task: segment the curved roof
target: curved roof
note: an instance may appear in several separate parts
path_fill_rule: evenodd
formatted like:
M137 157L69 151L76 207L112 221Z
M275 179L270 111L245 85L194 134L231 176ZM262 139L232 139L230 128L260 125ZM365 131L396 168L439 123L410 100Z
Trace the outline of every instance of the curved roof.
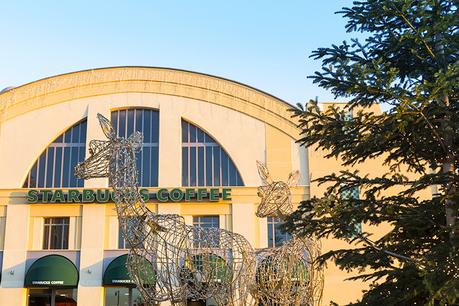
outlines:
M131 92L152 93L179 96L187 98L200 100L219 105L241 112L265 122L279 129L296 139L299 137L299 131L288 109L294 107L278 98L249 86L223 78L195 72L168 68L150 67L111 67L79 71L46 78L13 88L0 94L0 124L22 114L38 109L72 100L94 96Z

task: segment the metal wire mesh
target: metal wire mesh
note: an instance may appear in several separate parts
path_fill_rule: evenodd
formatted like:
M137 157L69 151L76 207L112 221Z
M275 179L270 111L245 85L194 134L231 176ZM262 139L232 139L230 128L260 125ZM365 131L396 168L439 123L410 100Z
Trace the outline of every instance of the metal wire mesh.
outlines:
M249 297L254 281L256 268L253 249L243 236L226 230L211 228L194 228L186 224L183 218L177 215L157 214L149 210L139 192L136 168L135 152L141 148L143 134L136 132L127 138L117 137L108 119L98 114L99 121L108 141L94 140L90 143L89 158L75 167L75 174L82 179L101 177L108 177L110 184L114 191L114 199L122 233L129 248L127 267L130 275L140 292L146 304L151 305L168 300L175 305L185 304L187 300L204 300L212 297L218 305L249 305L253 299ZM145 259L154 265L154 273L145 273ZM195 248L195 237L199 237L199 248Z
M316 265L316 259L320 254L320 243L312 238L294 236L281 246L259 250L257 254L256 288L253 293L262 305L320 305L322 296L324 279L322 269ZM258 189L258 195L262 198L256 214L259 218L276 217L283 219L293 211L290 188L296 184L299 177L299 171L292 172L286 182L273 181L266 166L257 160L258 171L263 183Z

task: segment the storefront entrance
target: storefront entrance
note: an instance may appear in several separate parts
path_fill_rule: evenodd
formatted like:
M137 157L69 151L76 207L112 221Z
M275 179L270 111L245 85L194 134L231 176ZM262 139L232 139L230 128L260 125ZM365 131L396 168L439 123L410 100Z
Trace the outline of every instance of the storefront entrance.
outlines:
M28 300L28 306L77 306L77 289L66 289L44 288L35 288L33 289L29 289Z
M59 255L48 255L38 259L31 265L26 274L24 285L28 289L28 306L77 306L77 289L79 276L76 266L66 257Z
M104 273L103 280L103 284L105 287L105 306L142 306L146 305L142 300L141 294L130 277L127 268L128 255L126 254L117 257L110 262ZM143 273L143 279L145 286L155 286L156 278L152 264L148 260L144 259L142 268Z

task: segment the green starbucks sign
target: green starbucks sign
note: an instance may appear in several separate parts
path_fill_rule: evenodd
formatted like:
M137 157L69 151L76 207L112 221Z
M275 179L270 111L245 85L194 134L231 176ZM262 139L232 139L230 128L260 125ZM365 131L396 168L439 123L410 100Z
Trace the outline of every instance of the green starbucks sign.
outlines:
M114 198L113 191L106 189L90 189L76 190L72 189L67 191L60 189L33 189L28 191L27 196L27 202L32 204L35 203L101 203L114 202ZM152 200L160 202L176 202L205 201L217 202L221 199L225 201L231 200L231 189L229 188L200 188L163 188L151 194L148 189L139 189L139 193L145 202Z

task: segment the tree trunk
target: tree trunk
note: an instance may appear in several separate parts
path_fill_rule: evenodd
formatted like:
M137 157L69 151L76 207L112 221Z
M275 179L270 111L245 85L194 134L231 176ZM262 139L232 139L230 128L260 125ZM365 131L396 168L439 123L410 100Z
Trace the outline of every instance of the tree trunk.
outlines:
M445 205L446 223L447 228L449 232L449 240L454 252L456 247L455 244L455 228L457 216L457 212L455 200L456 186L454 180L450 179L445 185L444 183L445 196L447 197ZM442 165L442 173L446 174L450 173L454 177L456 176L454 164L455 160L455 155L453 146L452 133L450 123L450 119L448 115L444 120L443 124L445 128L443 130L445 134L444 141L445 139L445 146L447 149L445 162ZM449 98L450 97L446 96L442 99L445 106L449 106Z

